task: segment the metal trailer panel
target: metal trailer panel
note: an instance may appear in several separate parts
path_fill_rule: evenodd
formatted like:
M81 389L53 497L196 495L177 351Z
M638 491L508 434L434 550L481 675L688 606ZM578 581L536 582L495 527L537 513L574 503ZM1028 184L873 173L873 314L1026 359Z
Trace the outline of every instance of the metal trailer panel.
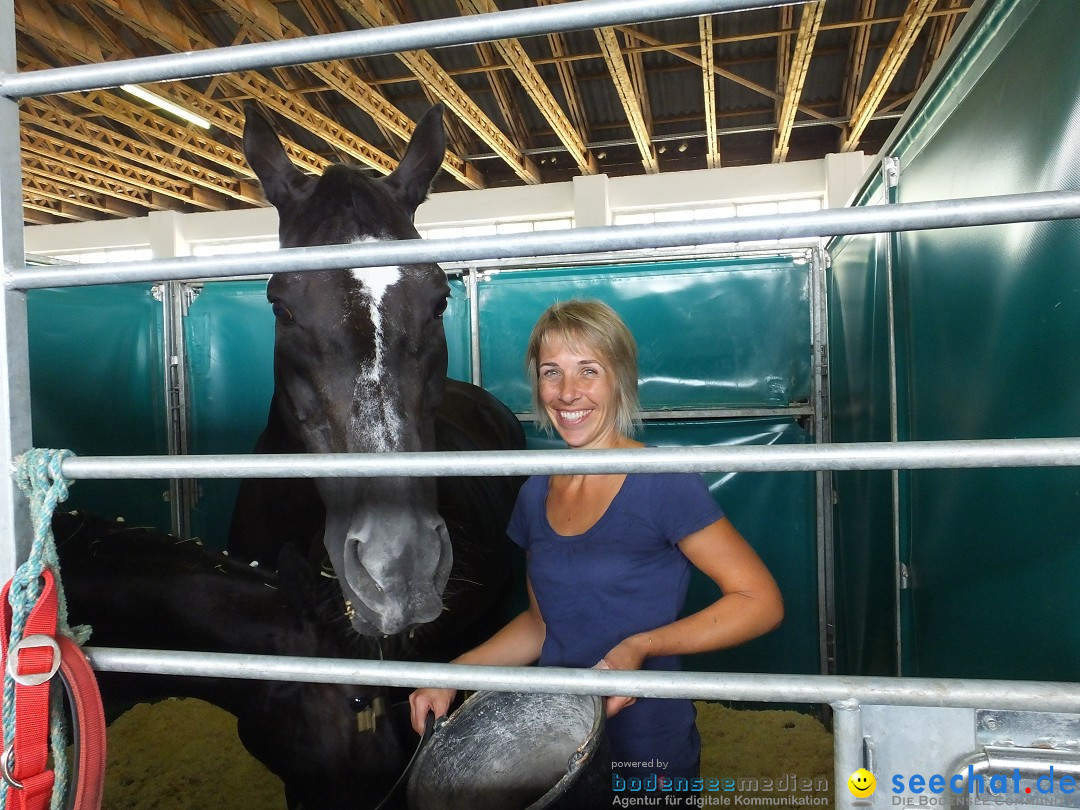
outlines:
M917 440L1078 435L1080 431L1080 262L1080 223L1071 221L900 235L899 261L908 320L903 327L910 350L910 437ZM1075 527L1080 523L1080 472L1074 470L911 472L911 627L917 638L911 674L1059 679L1075 679L1080 668L1080 593L1075 575L1080 566ZM1080 7L1074 1L1042 0L1000 54L930 138L912 145L915 158L901 161L900 202L910 202L959 194L1080 189ZM1052 655L1024 655L1018 648L1055 651ZM981 616L975 627L962 619Z
M835 496L833 545L835 558L836 642L837 671L842 673L883 675L897 672L893 571L894 561L890 543L892 501L889 471L843 471L832 474ZM837 442L889 442L889 355L883 327L886 322L884 263L878 260L882 236L863 236L845 241L833 258L829 274L830 350L829 379L833 440Z
M641 406L644 411L734 407L781 407L810 401L811 375L809 263L805 258L773 257L562 269L497 275L480 285L480 347L485 387L518 413L532 410L528 384L522 368L528 338L537 317L554 301L575 298L598 298L613 306L625 320L638 344Z
M33 444L38 447L66 448L83 455L123 453L167 453L162 306L147 283L35 291L27 295L30 372L30 391L33 402ZM71 487L69 501L60 508L83 508L111 517L119 516L150 525L169 527L168 483L165 479L134 482L85 481Z
M886 547L893 508L885 499L882 477L874 473L838 473L837 544L842 563L856 562L855 574L884 587L900 575L905 674L964 677L1075 678L1080 659L1080 639L1074 620L1080 600L1072 572L1080 562L1074 528L1080 516L1080 480L1076 470L916 471L907 475L911 500L899 516L907 522L898 569ZM898 234L894 243L899 424L891 426L901 440L927 441L1067 436L1080 434L1080 362L1074 348L1080 317L1076 255L1080 252L1080 228L1073 221ZM1016 0L993 3L951 72L941 75L928 107L914 115L910 130L897 135L900 205L959 194L1007 194L1080 188L1080 45L1073 34L1080 22L1080 6L1063 0ZM835 437L859 441L888 438L886 246L863 236L834 241L831 293ZM876 672L876 661L888 661L887 644L869 632L870 623L883 630L890 612L883 599L865 631L856 627L846 659L851 672ZM862 202L877 211L883 184L875 180L863 191ZM840 577L841 601L864 588ZM1025 649L1053 649L1054 655L1025 655Z

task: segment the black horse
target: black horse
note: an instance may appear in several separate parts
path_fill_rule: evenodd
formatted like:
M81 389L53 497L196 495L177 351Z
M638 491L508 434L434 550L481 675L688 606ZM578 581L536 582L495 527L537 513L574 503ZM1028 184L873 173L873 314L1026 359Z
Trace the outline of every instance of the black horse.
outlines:
M93 645L102 646L338 658L396 657L406 639L375 640L357 635L343 615L340 592L331 580L316 576L296 552L283 551L280 575L267 566L252 567L192 542L79 513L58 514L52 519L72 625L91 624ZM407 712L391 712L392 698L388 690L366 686L99 672L97 677L110 716L138 702L173 696L198 697L237 716L239 738L249 752L283 780L289 807L310 810L371 810L387 795L404 768L416 737L408 726ZM400 807L398 791L386 807Z
M442 320L450 288L438 264L274 274L266 291L275 316L274 389L267 424L255 448L260 453L347 453L401 451L524 449L524 434L512 412L480 388L446 379L447 350ZM230 531L229 554L247 559L274 559L283 541L308 537L311 559L328 557L359 634L395 634L446 617L422 632L433 643L486 615L508 580L506 527L520 478L387 478L249 479L241 483ZM320 177L308 176L292 164L267 118L249 103L244 135L244 151L270 202L279 210L282 248L419 238L412 220L443 160L445 149L441 104L423 116L397 169L386 178L372 179L357 167L333 165Z

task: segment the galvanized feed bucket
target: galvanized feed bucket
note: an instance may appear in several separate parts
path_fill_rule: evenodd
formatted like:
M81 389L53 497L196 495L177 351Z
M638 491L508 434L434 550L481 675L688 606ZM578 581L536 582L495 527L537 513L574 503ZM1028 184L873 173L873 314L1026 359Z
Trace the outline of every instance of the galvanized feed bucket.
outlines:
M467 699L448 719L437 726L413 765L407 792L409 810L569 810L610 805L610 763L604 731L603 699L593 696L479 692Z

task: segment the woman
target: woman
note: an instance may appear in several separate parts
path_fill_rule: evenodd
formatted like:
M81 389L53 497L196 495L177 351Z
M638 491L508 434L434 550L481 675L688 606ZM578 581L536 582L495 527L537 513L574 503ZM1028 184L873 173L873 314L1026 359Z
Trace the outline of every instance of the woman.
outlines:
M486 642L455 659L454 663L515 666L532 664L629 670L679 670L679 655L732 647L775 629L784 614L780 592L766 567L715 503L698 474L568 475L530 477L520 492L508 529L509 537L527 551L528 608ZM551 306L536 323L527 348L526 363L540 425L555 430L571 449L642 448L632 437L637 409L637 349L632 335L613 309L598 301L572 300ZM613 769L623 779L656 776L697 778L700 747L692 701L609 697L605 703ZM678 619L686 597L691 564L712 579L722 591L721 598L693 615ZM428 710L444 716L454 698L454 689L419 689L410 696L413 725L420 733Z

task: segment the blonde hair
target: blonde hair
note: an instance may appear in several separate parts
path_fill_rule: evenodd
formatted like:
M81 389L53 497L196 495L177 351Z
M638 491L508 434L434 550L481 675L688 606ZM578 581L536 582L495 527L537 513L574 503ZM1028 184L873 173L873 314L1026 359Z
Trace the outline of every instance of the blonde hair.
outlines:
M621 435L632 438L639 425L637 346L633 336L625 324L613 309L602 301L574 299L553 304L540 316L531 333L525 356L526 371L530 382L533 406L540 426L551 435L554 427L540 399L539 356L544 341L551 337L558 337L571 350L579 353L583 349L597 353L610 368L613 379L615 426Z

